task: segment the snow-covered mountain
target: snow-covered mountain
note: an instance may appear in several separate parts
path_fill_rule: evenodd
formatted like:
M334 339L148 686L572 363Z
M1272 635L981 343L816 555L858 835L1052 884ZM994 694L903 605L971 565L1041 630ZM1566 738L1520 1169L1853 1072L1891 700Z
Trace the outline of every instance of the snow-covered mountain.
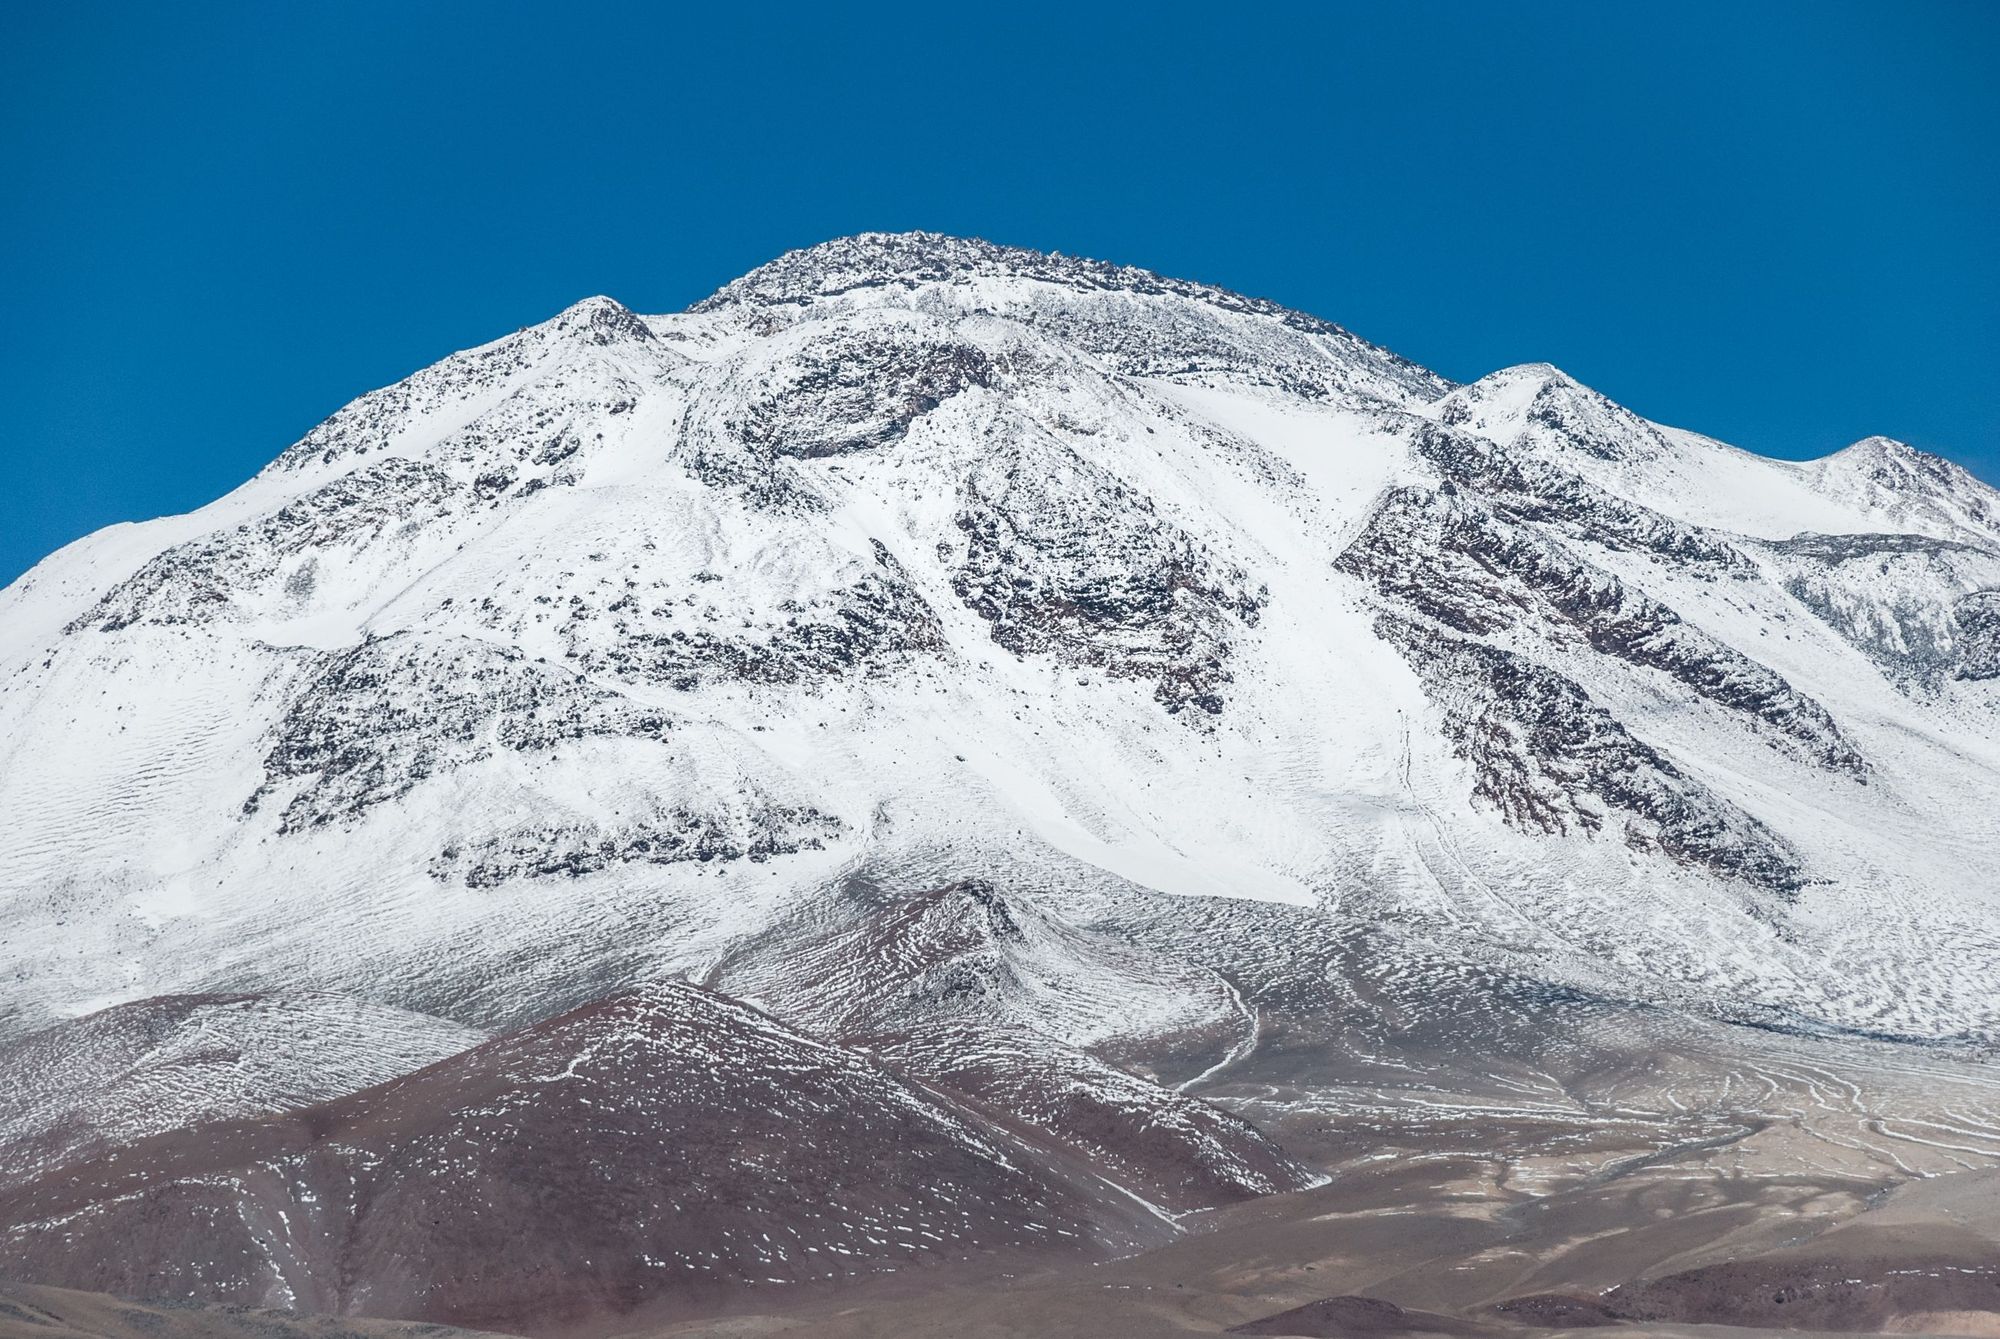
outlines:
M443 1030L531 1026L635 984L685 978L844 1048L1029 1140L1057 1140L1179 1209L1282 1181L1213 1109L1177 1097L1271 1045L1291 1046L1356 1001L1591 1000L1813 1033L1976 1040L2000 1031L2000 495L1949 463L1875 437L1817 463L1777 462L1641 418L1543 364L1456 386L1331 324L1268 303L1131 269L925 234L869 234L786 255L678 315L642 316L600 297L344 407L238 490L193 514L104 530L53 555L0 595L0 894L6 1035L152 996L248 992L424 1015L395 1062L416 1069ZM270 1116L382 1081L384 1060L338 1053L345 1086L299 1087L217 1114ZM1147 1112L1152 1145L1103 1112Z
M1183 895L1279 900L1328 916L1422 925L1474 955L1502 951L1552 977L1796 1021L1928 1036L1990 1029L2000 1014L1992 982L2000 502L1962 470L1877 438L1810 465L1770 461L1642 420L1544 365L1456 387L1327 323L1223 291L1094 263L919 234L857 237L785 256L678 316L640 317L601 297L350 404L237 491L194 514L103 531L56 554L5 592L0 742L11 1013L20 1026L162 992L309 985L492 1024L638 976L701 971L858 873L889 883L997 876L1031 896L1090 880Z

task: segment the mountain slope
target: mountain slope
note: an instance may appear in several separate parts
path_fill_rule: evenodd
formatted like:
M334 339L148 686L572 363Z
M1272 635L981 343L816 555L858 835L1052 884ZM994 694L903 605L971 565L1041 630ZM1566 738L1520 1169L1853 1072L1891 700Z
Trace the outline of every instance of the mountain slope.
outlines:
M1183 1098L1188 1132L1154 1129L1136 1107L1099 1106L1093 1113L1111 1172L1099 1174L1068 1141L1043 1139L1031 1120L1019 1132L903 1079L866 1056L812 1039L743 1004L685 984L665 983L612 996L375 1087L280 1118L212 1122L123 1144L0 1193L0 1265L12 1275L133 1295L464 1323L550 1326L643 1307L700 1307L746 1289L814 1285L985 1254L1006 1259L1130 1249L1174 1234L1169 1216L1126 1187L1153 1188L1125 1150L1206 1174L1177 1207L1190 1209L1307 1183L1246 1126ZM1128 1098L1150 1086L1123 1078Z
M209 1121L260 1116L307 1107L404 1074L465 1050L481 1039L480 1032L444 1021L329 994L174 996L131 1002L0 1044L0 1069L11 1081L0 1097L0 1187L168 1130Z

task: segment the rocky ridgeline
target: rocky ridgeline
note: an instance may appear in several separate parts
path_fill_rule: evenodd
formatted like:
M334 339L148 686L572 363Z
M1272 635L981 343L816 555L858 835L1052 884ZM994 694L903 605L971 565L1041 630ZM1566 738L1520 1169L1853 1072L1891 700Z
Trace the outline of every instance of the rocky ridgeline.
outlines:
M789 254L735 281L692 309L695 313L754 318L772 324L810 318L823 310L883 305L1008 318L1131 376L1231 376L1311 399L1350 398L1359 393L1382 401L1429 400L1450 386L1434 374L1319 318L1220 288L1166 278L1146 270L926 233L861 235Z
M1572 642L1636 668L1667 676L1700 699L1748 717L1815 764L1861 777L1867 766L1822 705L1796 691L1782 676L1680 618L1679 614L1577 556L1557 541L1509 519L1462 493L1401 488L1384 499L1363 532L1338 560L1342 569L1371 580L1384 596L1455 631L1485 637L1528 631L1534 641L1559 647Z
M1514 517L1605 548L1640 553L1708 577L1748 578L1756 571L1745 553L1725 536L1688 525L1620 497L1549 458L1427 422L1414 429L1412 444L1415 454L1447 480L1478 492L1490 505Z
M1414 621L1385 615L1377 627L1409 656L1441 714L1447 732L1475 775L1474 795L1520 829L1558 835L1616 828L1626 844L1782 895L1796 892L1807 880L1796 856L1771 829L1681 770L1671 759L1633 734L1574 680L1525 656Z

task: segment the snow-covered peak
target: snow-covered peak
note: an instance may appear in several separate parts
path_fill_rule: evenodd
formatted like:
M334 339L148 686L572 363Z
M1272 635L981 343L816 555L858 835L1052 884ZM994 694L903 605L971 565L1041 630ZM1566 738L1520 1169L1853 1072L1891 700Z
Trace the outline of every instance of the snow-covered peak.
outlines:
M1989 543L2000 538L2000 493L1955 463L1890 437L1870 436L1804 467L1817 491L1877 518L1882 530L1919 532L1938 537Z
M1871 435L1823 458L1830 470L1895 488L1954 486L1978 482L1967 471L1945 458L1916 448L1905 442L1883 435Z
M1441 422L1475 432L1503 446L1584 455L1606 461L1638 462L1658 458L1671 450L1656 427L1550 364L1538 362L1508 367L1448 393L1433 408Z
M559 333L585 339L594 344L605 345L625 340L652 341L655 336L644 320L622 304L606 296L599 295L586 298L567 308L549 323Z
M1027 280L1087 291L1119 291L1191 297L1239 310L1250 310L1315 329L1332 329L1331 323L1258 299L1247 298L1219 287L1166 278L1146 269L923 231L897 233L869 232L791 251L737 279L694 307L699 312L735 304L766 305L798 304L869 288L912 288L927 284L970 286L993 280Z
M1538 459L1587 479L1601 489L1687 524L1775 540L1807 534L1908 534L1989 544L2000 538L2000 494L1957 465L1888 437L1870 437L1818 461L1796 462L1767 458L1690 432L1650 422L1545 362L1505 368L1449 392L1419 412L1521 457Z
M907 306L951 316L1010 319L1052 335L1130 375L1255 380L1316 398L1355 397L1398 405L1428 403L1452 383L1321 318L1212 285L1167 278L1146 269L926 232L861 234L789 253L747 274L689 310L695 314L757 313L764 322L870 307Z

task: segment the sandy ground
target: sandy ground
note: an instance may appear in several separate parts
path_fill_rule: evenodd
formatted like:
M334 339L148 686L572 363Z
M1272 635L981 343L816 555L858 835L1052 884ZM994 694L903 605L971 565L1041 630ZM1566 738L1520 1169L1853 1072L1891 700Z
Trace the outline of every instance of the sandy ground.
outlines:
M295 1315L282 1312L228 1308L149 1305L98 1294L32 1285L0 1283L0 1339L478 1339L478 1332L405 1322Z
M632 1329L647 1339L922 1336L963 1339L1128 1338L1223 1332L1329 1298L1364 1297L1392 1306L1337 1308L1326 1326L1306 1316L1260 1333L1317 1335L1605 1333L1566 1322L1604 1306L1652 1316L1618 1322L1614 1333L1664 1335L1856 1333L2000 1334L2000 1172L1960 1170L1894 1184L1856 1149L1849 1169L1745 1171L1754 1162L1782 1163L1794 1131L1775 1128L1728 1146L1690 1149L1658 1160L1623 1166L1609 1144L1596 1150L1608 1170L1534 1197L1510 1186L1525 1169L1492 1160L1453 1155L1380 1157L1345 1169L1329 1186L1212 1214L1202 1230L1166 1247L1116 1262L936 1287L890 1283L785 1310ZM1531 1173L1574 1176L1574 1168L1529 1167Z

